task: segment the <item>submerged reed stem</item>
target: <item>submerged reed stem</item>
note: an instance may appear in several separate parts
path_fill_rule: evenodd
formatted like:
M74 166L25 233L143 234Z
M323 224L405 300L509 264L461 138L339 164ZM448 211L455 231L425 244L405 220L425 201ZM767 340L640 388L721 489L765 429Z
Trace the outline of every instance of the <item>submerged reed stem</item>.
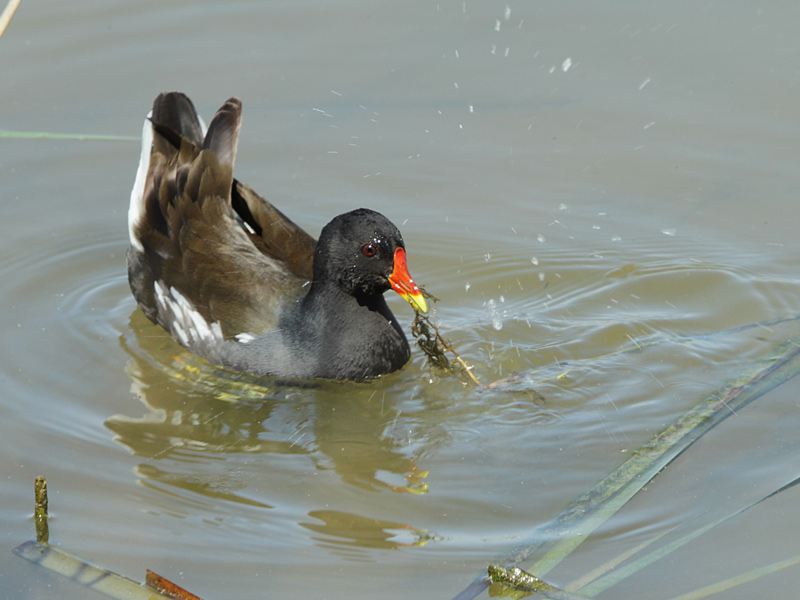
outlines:
M49 541L48 508L47 483L44 477L40 476L35 479L35 508L34 513L36 536L37 543L48 545Z
M4 33L21 2L21 0L9 0L5 8L1 14L0 12L0 37Z

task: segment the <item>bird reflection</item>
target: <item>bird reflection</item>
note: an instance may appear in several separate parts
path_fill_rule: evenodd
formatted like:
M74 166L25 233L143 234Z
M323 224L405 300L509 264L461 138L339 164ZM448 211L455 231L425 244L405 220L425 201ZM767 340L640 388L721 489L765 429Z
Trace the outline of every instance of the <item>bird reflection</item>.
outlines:
M402 523L378 519L374 519L347 512L331 510L319 510L308 513L312 522L300 522L301 526L317 534L313 538L318 544L329 548L335 553L350 558L357 558L361 548L393 549L412 546L423 546L440 537L424 529L417 528Z
M129 329L120 337L120 344L130 357L126 370L131 379L131 390L145 407L145 412L137 416L113 415L105 423L116 441L147 461L136 470L139 477L200 494L210 494L215 486L198 481L196 472L182 476L179 463L216 459L232 453L292 455L307 456L316 470L332 470L346 483L366 490L426 493L425 473L416 463L424 447L409 442L409 431L403 431L397 420L398 415L386 391L391 389L391 377L360 384L316 380L293 382L263 379L218 368L186 352L136 310L131 316ZM154 463L171 459L169 470Z

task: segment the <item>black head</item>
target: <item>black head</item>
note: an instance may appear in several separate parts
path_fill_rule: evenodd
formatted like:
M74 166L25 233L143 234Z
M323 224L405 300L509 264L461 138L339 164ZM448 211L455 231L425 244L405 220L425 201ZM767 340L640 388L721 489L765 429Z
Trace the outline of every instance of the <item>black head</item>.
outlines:
M394 259L397 248L404 248L402 237L396 226L381 214L371 210L362 208L337 216L323 228L317 246L314 259L314 282L337 282L347 293L356 297L366 297L382 293L391 287L389 277L394 269Z

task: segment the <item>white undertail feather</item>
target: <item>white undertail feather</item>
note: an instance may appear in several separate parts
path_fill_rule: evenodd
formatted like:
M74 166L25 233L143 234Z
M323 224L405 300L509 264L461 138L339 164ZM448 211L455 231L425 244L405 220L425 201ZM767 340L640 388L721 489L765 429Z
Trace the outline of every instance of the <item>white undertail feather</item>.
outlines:
M135 235L135 227L139 222L145 212L144 201L143 197L146 178L149 168L151 150L153 139L152 126L149 119L152 115L152 110L145 119L142 134L142 145L140 159L131 195L128 216L129 233L131 245L138 251L145 251L142 245Z
M185 347L190 348L203 344L220 342L224 339L219 321L209 324L205 319L193 306L189 300L173 287L167 289L164 283L157 280L154 285L157 302L162 313L166 313L172 318L168 318L173 333Z
M145 213L144 198L144 189L149 168L153 139L152 124L150 120L152 113L152 109L145 119L142 132L142 142L140 159L131 195L128 216L129 235L131 245L138 251L143 252L144 248L135 235L135 228ZM198 114L198 119L204 138L207 132L207 127L204 121Z

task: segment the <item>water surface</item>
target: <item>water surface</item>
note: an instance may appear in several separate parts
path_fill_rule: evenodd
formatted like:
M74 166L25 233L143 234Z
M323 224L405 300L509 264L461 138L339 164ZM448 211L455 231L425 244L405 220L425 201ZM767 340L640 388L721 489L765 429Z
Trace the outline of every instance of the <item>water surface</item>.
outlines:
M137 580L149 567L204 597L451 598L501 554L546 523L678 416L796 333L795 324L740 328L798 314L797 172L798 12L795 4L653 3L298 2L24 4L0 44L4 130L136 136L157 92L185 90L207 118L230 94L243 98L245 112L237 174L315 235L333 215L364 205L387 214L404 232L412 275L437 297L440 324L484 383L529 373L498 390L482 393L428 367L419 350L405 370L374 382L291 385L218 377L214 369L191 357L137 311L125 277L127 201L139 154L136 141L2 139L0 154L4 215L2 223L2 477L0 585L11 598L85 598L86 591L12 556L9 549L32 537L32 479L45 474L51 487L52 543ZM788 382L727 421L667 469L579 553L551 574L554 583L565 584L612 556L678 524L705 524L766 496L797 476L797 382ZM615 598L667 598L796 554L797 493L789 489L605 594ZM792 598L800 577L792 568L726 593L726 598ZM392 298L391 307L408 328L412 316L404 301ZM619 350L658 340L636 353Z

